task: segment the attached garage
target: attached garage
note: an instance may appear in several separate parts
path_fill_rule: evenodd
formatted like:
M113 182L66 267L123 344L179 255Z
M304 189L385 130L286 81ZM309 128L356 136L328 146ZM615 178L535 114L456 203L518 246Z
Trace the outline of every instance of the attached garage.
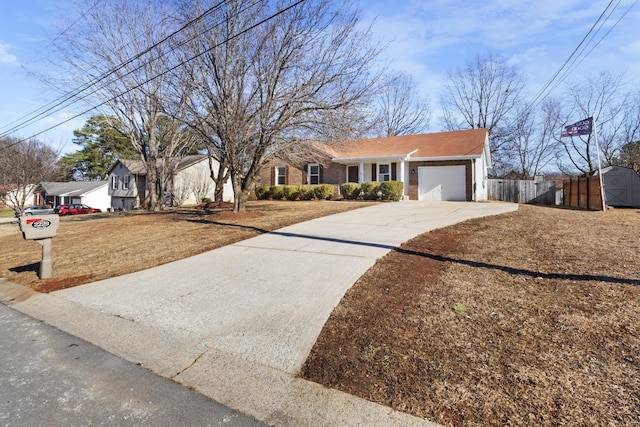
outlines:
M418 167L418 180L419 200L452 201L463 201L467 200L466 189L466 168L463 164L453 166L430 166Z
M414 135L408 135L347 141L334 145L318 144L312 145L327 158L317 163L325 162L323 183L333 184L338 187L347 182L360 183L371 181L397 181L402 183L404 200L479 201L487 200L487 174L491 166L489 135L487 129L469 129L448 132ZM268 171L261 174L261 182L266 183L272 182Z

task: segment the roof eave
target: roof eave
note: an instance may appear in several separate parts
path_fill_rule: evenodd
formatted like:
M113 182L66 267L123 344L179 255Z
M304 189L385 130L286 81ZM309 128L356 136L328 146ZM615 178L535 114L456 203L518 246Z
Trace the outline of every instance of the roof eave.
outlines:
M414 150L408 153L395 154L376 156L368 156L350 157L340 158L336 157L332 158L333 162L341 164L350 164L364 162L377 162L386 160L391 161L407 161L412 160L410 156L418 150Z

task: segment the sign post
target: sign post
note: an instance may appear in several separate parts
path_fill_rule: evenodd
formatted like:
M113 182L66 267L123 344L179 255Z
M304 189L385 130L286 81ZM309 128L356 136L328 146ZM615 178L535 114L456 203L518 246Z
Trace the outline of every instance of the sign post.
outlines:
M34 240L42 246L42 255L39 272L39 278L44 279L52 277L51 238L55 237L59 223L59 215L41 215L39 216L21 216L19 224L21 230L23 234L24 239L29 240Z

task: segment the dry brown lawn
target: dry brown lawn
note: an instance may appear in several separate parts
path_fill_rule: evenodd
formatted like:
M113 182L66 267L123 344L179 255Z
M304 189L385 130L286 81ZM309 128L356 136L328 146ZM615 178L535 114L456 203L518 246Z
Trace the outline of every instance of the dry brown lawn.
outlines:
M347 293L326 324L301 374L305 378L448 426L516 425L527 426L639 426L640 418L640 211L631 209L602 212L582 212L522 205L515 213L468 222L419 236L380 260Z
M62 217L57 235L52 241L53 277L40 281L37 276L42 249L37 242L24 240L17 224L0 224L0 276L10 281L28 286L40 292L48 292L141 270L204 252L292 224L314 218L371 205L370 203L339 201L315 201L287 202L255 201L249 203L246 212L233 214L228 206L221 209L215 207L168 210L160 212L122 212Z
M442 424L460 426L513 425L640 426L640 211L635 209L585 212L522 205L516 213L475 220L419 236L384 257L349 290L325 326L300 375L320 383ZM45 292L134 271L188 256L307 219L363 206L360 202L253 202L246 213L234 216L228 209L211 211L188 209L158 213L118 213L62 218L58 236L53 240L54 278L40 281L36 275L41 246L22 239L16 225L0 225L0 276Z

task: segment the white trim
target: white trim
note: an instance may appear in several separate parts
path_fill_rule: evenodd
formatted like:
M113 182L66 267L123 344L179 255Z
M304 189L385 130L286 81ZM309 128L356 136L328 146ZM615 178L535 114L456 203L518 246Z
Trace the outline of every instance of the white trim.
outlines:
M399 171L396 171L396 180L402 182L403 186L403 195L407 195L408 193L408 189L406 184L405 175L405 162L401 160ZM399 180L398 178L398 174L400 178Z
M464 160L472 160L479 159L483 156L482 155L464 156L447 156L433 157L411 158L410 160L411 162L426 161L432 162L437 161L441 161Z
M277 186L281 186L286 185L286 166L275 166L275 185ZM282 175L283 180L282 184L279 183L279 179ZM280 172L280 168L281 168L285 171L284 172L281 176Z
M375 163L383 161L394 162L406 161L413 160L410 156L418 150L415 150L407 154L394 154L379 156L354 157L350 158L332 158L332 162L341 164L352 163L361 163L365 162L370 163Z
M383 175L380 170L381 166L387 166L388 170L386 174L383 174L388 176L388 179L385 179L385 181L391 181L392 169L391 163L378 163L377 166L377 172L376 181L380 182L384 180L381 179L381 175Z
M320 165L316 163L314 164L308 164L307 167L307 184L310 185L316 185L311 183L311 179L312 175L317 177L317 184L320 184ZM311 168L315 166L316 168L317 166L317 174L312 174L311 172Z

